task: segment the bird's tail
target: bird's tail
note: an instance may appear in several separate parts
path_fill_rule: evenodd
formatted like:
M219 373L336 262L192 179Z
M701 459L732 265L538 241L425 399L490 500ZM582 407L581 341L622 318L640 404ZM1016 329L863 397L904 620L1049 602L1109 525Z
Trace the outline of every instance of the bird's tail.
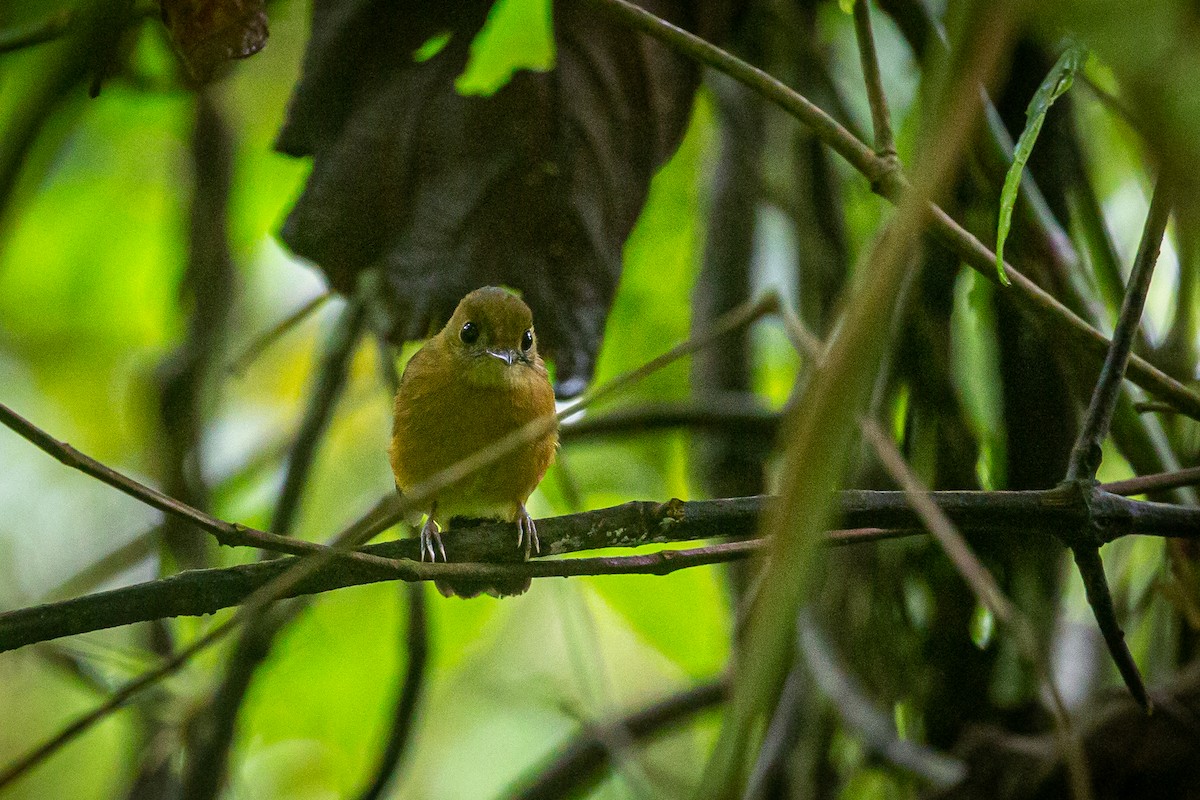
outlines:
M435 586L444 597L452 597L456 596L468 599L484 594L499 598L519 595L525 593L531 587L531 579L526 577L502 581L476 581L465 579L435 581Z

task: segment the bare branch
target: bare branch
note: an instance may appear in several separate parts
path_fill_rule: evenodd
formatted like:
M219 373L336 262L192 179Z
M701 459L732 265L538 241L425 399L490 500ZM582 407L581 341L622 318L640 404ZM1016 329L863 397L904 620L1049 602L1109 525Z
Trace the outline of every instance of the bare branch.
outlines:
M667 574L682 569L746 557L760 545L752 542L734 542L681 551L670 550L635 556L537 560L517 564L519 552L509 546L511 528L502 522L448 532L443 537L450 563L422 563L414 539L393 540L361 548L361 560L342 559L326 564L289 587L284 596L296 596L386 580L423 581L448 578L480 580L618 574ZM295 557L217 569L190 571L155 581L0 614L0 652L59 637L164 617L204 615L245 602L255 591L285 574L299 562ZM558 555L596 549L752 536L769 497L701 501L633 502L611 508L540 520L538 526L545 555ZM985 535L1012 532L1028 536L1048 536L1083 524L1089 511L1080 498L1055 490L1018 492L934 492L933 499L961 529ZM1128 535L1148 535L1200 539L1200 509L1132 500L1101 492L1091 503L1093 521L1106 541ZM922 525L900 492L849 491L840 493L840 518L847 529L826 534L830 544L849 544L918 534Z
M1200 485L1200 467L1192 467L1175 471L1139 476L1124 480L1103 484L1100 488L1111 493L1124 496L1129 496L1190 486Z
M1171 189L1161 177L1155 189L1116 328L1080 432L1073 449L1066 480L1093 480L1101 460L1101 445L1108 432L1136 335L1173 202Z
M228 373L235 376L241 376L252 363L285 334L310 315L318 310L334 296L332 291L325 291L309 300L270 328L254 338L226 367Z
M1172 208L1172 193L1166 179L1160 177L1154 192L1142 237L1113 337L1081 428L1072 451L1065 482L1078 484L1078 492L1089 494L1102 458L1102 442L1107 435L1122 386L1122 381L1139 325L1161 244ZM1084 583L1087 597L1109 650L1124 681L1137 702L1149 713L1151 705L1143 680L1126 642L1118 621L1097 545L1087 540L1091 531L1084 531L1083 541L1071 544L1076 564Z
M885 158L896 158L896 153L888 106L883 87L871 24L868 0L855 0L853 10L856 34L868 100L872 114L876 153Z
M66 443L59 441L0 402L0 425L4 425L65 465L90 476L153 508L184 520L213 535L220 544L231 546L248 546L296 555L321 551L323 546L315 543L298 541L220 520L141 483L82 453Z

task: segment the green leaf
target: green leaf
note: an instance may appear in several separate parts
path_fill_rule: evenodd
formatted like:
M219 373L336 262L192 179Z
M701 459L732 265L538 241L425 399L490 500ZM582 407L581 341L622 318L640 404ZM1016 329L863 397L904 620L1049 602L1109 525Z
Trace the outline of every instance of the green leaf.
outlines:
M1014 151L1012 164L1007 173L1001 195L997 235L996 258L998 275L1001 283L1007 287L1010 283L1004 271L1004 244L1011 227L1011 219L1025 165L1032 152L1046 115L1053 102L1070 88L1076 73L1086 60L1087 50L1079 45L1071 45L1060 57L1036 91L1026 110L1027 123L1019 138Z
M555 65L555 45L550 0L497 0L489 11L486 24L471 43L471 55L464 71L456 80L456 89L463 95L490 96L507 84L518 70L549 71Z
M452 31L443 31L427 39L422 45L413 52L413 59L415 62L422 63L431 59L443 50L450 40L452 36Z

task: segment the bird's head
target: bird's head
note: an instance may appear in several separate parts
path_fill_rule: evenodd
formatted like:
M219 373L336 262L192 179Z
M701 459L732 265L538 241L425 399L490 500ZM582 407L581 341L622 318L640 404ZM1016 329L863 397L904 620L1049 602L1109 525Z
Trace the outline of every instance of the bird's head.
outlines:
M450 320L440 333L444 346L454 354L470 380L481 385L502 385L515 380L523 369L545 370L538 355L531 310L521 299L498 287L484 287L471 292L461 300Z

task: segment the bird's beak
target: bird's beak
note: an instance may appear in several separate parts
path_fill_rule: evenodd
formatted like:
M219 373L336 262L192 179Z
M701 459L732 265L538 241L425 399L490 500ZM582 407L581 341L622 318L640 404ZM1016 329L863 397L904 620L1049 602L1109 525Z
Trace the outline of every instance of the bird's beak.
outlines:
M507 365L511 366L517 361L519 354L514 350L509 349L497 350L487 349L486 353L491 356L501 360Z

